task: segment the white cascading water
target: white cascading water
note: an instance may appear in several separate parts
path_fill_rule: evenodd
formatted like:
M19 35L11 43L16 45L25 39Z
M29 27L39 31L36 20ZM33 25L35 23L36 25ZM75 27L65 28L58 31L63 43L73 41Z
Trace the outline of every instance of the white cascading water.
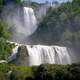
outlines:
M23 16L24 20L23 18L24 22L23 20L23 26L19 26L15 28L17 28L17 32L21 34L25 34L23 35L27 37L34 33L37 28L37 22L33 9L28 7L23 7Z
M25 33L25 34L30 35L34 33L37 28L37 24L36 26L37 22L36 17L35 18L34 12L32 8L24 7L24 23L25 29L24 27Z
M28 56L26 58L30 59L28 60L29 62L28 63L30 64L25 64L30 66L34 65L47 64L45 63L52 64L71 64L71 58L69 54L69 52L67 48L67 47L53 46L48 46L40 45L36 45L30 46L32 45L27 45L26 48L28 52ZM13 52L11 56L9 61L10 61L17 58L18 57L13 57L18 55L16 55L18 52L18 47L20 46L16 46L13 50Z
M36 31L37 27L37 22L34 11L32 8L28 7L24 7L20 8L21 7L15 7L14 3L13 5L10 5L6 6L5 10L3 10L3 18L6 19L7 22L10 27L10 29L13 34L11 37L11 41L12 40L16 42L21 42L22 44L21 40L22 41L26 38L31 35ZM7 12L7 16L6 14Z
M68 51L66 47L53 46L49 46L37 45L32 46L34 47L27 46L27 48L29 56L29 63L30 67L32 65L38 65L47 63L52 64L71 64L71 59Z

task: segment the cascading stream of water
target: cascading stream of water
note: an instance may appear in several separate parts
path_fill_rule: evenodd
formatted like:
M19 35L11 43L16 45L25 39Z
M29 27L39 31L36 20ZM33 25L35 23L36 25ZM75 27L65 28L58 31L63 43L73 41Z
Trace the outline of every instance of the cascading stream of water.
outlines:
M28 56L25 58L27 58L29 62L28 63L30 64L25 64L30 66L34 65L47 64L45 63L52 64L71 64L71 58L69 54L69 52L67 48L67 47L53 46L48 46L40 45L36 45L30 46L32 45L26 45L26 49L28 52ZM17 58L17 54L19 54L18 51L18 49L19 45L17 46L13 49L13 53L12 54L8 59L8 61L9 61L13 60Z
M5 6L5 7L2 14L4 20L5 18L6 20L6 21L8 24L10 28L10 31L14 34L11 36L11 40L15 42L18 42L23 43L23 40L31 35L36 31L37 27L37 22L34 11L32 8L28 7L17 7L13 4L12 4Z
M38 65L47 63L52 64L71 64L71 60L70 56L66 47L54 46L49 46L37 45L32 46L34 47L27 46L27 48L29 56L29 62L30 60L29 65Z
M25 32L25 34L30 35L34 33L37 28L37 22L34 12L32 8L24 7L24 25L25 27L23 33Z

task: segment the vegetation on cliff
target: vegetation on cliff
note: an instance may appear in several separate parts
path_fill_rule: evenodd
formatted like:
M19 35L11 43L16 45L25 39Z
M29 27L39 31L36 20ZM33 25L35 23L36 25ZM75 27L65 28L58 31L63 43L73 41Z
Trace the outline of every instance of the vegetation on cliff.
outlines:
M11 53L12 49L14 46L14 45L9 43L8 41L7 43L7 39L8 39L10 35L7 24L3 21L1 19L0 22L0 60L7 59L7 58Z
M37 31L39 35L40 35L43 40L44 41L46 41L43 43L47 42L51 44L51 43L56 44L69 45L67 46L75 45L80 46L80 0L73 0L72 4L71 2L63 3L58 7L57 8L51 7L49 9L46 16L44 18L42 22L40 23L38 31Z

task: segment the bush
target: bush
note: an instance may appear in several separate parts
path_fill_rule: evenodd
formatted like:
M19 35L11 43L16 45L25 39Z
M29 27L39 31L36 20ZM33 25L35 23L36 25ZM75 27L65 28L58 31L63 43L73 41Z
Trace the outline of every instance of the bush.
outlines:
M12 50L12 49L14 46L15 45L8 43L10 42L7 42L8 37L9 39L10 33L8 31L8 26L4 21L0 20L0 60L3 59L7 59L7 57L11 54Z
M75 79L79 80L80 78L80 67L79 69L80 65L75 66L69 65L40 65L39 67L35 69L34 67L33 70L35 80L77 80Z
M80 65L76 64L78 65L72 64L74 65L53 65L55 64L51 65L47 64L46 65L34 66L33 67L23 66L10 65L4 64L0 64L0 80L7 80L5 79L10 80L79 80L80 78Z

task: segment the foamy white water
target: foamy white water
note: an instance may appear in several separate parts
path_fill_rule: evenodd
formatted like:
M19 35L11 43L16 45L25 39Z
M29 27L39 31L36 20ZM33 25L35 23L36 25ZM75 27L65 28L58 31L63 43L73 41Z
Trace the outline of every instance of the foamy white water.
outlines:
M37 45L32 46L34 47L27 46L27 48L29 56L29 63L30 67L32 65L38 65L47 63L52 64L71 64L71 59L68 51L66 47L55 46L51 46Z
M29 7L23 7L23 21L20 22L20 20L17 21L16 20L14 21L14 24L16 24L16 25L20 25L20 26L16 26L16 31L18 34L23 34L24 37L27 37L34 33L37 28L37 21L35 16L34 11L32 8L29 8ZM22 16L19 16L18 20ZM20 15L20 13L17 14ZM23 23L21 24L21 23ZM16 18L15 19L16 19Z
M34 33L37 28L37 21L35 16L34 11L33 9L28 7L24 7L24 26L25 26L24 30L25 34L30 35Z
M16 28L18 33L23 34L24 34L24 36L28 37L30 35L34 33L37 28L37 22L34 12L35 11L31 8L27 7L23 7L23 22L22 20L23 24L21 27L21 25L17 27ZM19 17L20 17L20 16L19 15ZM16 23L16 22L15 21L15 23Z
M67 48L67 47L53 46L48 46L40 45L36 45L30 46L32 45L27 45L26 48L28 52L28 56L26 57L28 60L29 61L28 64L25 64L30 66L34 65L47 64L45 63L52 64L71 64L71 58L69 54L69 52ZM18 51L18 47L20 46L16 46L13 50L13 52L11 56L9 61L10 61L17 58L17 54L19 54Z
M8 5L3 12L3 16L5 16L4 19L6 19L7 22L10 27L11 32L12 30L13 35L11 37L12 40L16 42L18 42L22 41L22 43L24 39L31 35L36 31L37 27L37 22L34 11L32 8L28 7L15 7L15 5L9 5L11 6ZM7 16L6 14L7 12Z

